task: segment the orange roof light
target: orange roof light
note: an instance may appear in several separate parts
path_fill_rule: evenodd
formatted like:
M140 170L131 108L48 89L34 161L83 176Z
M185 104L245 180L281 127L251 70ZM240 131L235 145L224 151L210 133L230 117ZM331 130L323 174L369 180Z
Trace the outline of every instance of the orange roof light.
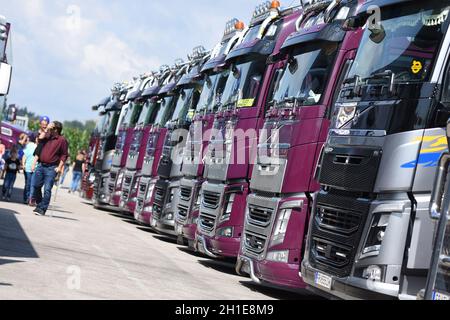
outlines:
M280 1L276 0L273 0L271 3L271 4L270 8L272 9L276 9L280 8L281 4Z
M240 21L238 21L237 23L236 21L235 28L235 29L240 30L244 30L245 26L244 22Z

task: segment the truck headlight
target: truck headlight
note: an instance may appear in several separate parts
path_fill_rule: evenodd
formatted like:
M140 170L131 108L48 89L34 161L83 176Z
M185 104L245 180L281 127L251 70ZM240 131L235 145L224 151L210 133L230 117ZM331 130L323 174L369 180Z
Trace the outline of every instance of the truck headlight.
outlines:
M218 235L223 237L232 238L233 236L233 227L227 227L225 228L219 229L217 233L218 233Z
M199 210L199 209L201 205L201 194L199 193L196 198L196 201L193 207L193 211L195 211Z
M366 279L378 282L380 282L382 278L382 271L381 267L374 265L372 265L363 270L363 272L362 277Z
M267 255L266 259L270 261L284 263L288 263L289 254L289 250L284 250L286 251L270 251Z
M286 209L281 211L278 217L274 231L273 238L272 236L271 246L282 244L284 241L291 214L292 214L292 209Z
M151 183L148 188L146 196L146 199L151 199L152 197L155 186L155 184Z
M226 208L221 217L220 220L222 222L230 220L231 215L234 203L235 198L235 194L233 193L234 194L230 194L228 199Z
M371 228L367 237L362 254L365 255L374 256L379 254L389 220L391 214L382 214L374 217L371 226Z
M90 173L89 179L88 179L90 183L94 183L96 178L95 176L96 175L92 173L91 175Z
M118 188L122 186L122 184L124 176L124 172L122 171L120 171L120 172L117 179L116 184L116 188Z

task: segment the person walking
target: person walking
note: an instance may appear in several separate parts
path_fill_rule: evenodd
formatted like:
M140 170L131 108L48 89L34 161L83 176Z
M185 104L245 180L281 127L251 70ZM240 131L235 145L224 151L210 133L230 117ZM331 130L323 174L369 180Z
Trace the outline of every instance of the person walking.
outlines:
M80 151L77 156L72 170L73 174L72 182L71 187L69 191L69 193L74 193L78 190L81 179L84 171L85 161L85 157L82 151Z
M21 168L21 164L18 158L18 152L15 150L11 152L10 157L6 161L6 173L3 185L2 192L2 200L10 201L15 182L16 180L17 174Z
M46 133L42 140L42 148L39 153L38 165L35 172L34 183L34 196L37 204L34 211L36 215L43 216L46 214L51 201L52 191L57 175L62 173L65 162L68 156L68 141L62 136L63 124L57 121L54 121L48 125ZM42 196L42 187L44 187L44 193Z
M70 171L70 167L72 163L71 160L70 156L69 156L66 161L64 165L64 172L63 172L59 183L62 187L64 184L64 182L69 171Z
M22 159L22 166L24 171L25 181L25 185L24 192L23 196L24 204L28 204L31 200L31 194L33 175L34 170L33 166L35 159L34 153L37 146L34 142L36 139L32 133L28 138L28 139L25 145L23 158Z

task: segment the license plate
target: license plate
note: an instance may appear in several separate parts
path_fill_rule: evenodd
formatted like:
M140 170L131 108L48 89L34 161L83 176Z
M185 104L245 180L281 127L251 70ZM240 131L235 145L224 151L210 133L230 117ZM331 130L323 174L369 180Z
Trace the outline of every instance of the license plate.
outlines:
M325 288L331 290L332 283L332 279L331 277L318 272L316 272L315 277L315 284L317 285Z
M177 233L180 235L184 234L183 233L183 225L177 225Z
M241 268L241 272L250 275L250 266L248 261L244 261Z
M151 221L151 225L152 227L156 227L157 223L156 219L154 218L152 218Z
M442 300L448 301L450 300L450 296L437 292L434 292L433 295L433 300L437 300L435 301Z

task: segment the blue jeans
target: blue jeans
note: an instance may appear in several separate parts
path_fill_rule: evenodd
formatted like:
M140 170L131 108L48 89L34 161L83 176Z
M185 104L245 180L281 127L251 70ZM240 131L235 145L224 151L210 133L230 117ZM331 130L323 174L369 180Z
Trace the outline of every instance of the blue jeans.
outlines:
M33 183L34 190L34 196L37 204L37 208L38 208L46 212L50 204L52 193L52 189L54 185L57 174L55 170L56 170L57 166L43 167L45 166L40 165L36 170L34 174L34 185ZM44 187L44 194L42 197L42 187Z
M31 172L25 172L25 179L24 198L24 202L29 202L31 198L31 193L33 177L33 173Z
M16 178L16 174L14 173L7 172L5 176L5 177L2 190L2 195L8 197L6 198L10 198L14 187L14 185Z
M64 170L59 183L61 185L63 185L68 172L70 171L70 167L64 167Z
M76 171L74 171L73 174L71 189L72 192L76 192L78 189L79 184L82 177L82 172Z

